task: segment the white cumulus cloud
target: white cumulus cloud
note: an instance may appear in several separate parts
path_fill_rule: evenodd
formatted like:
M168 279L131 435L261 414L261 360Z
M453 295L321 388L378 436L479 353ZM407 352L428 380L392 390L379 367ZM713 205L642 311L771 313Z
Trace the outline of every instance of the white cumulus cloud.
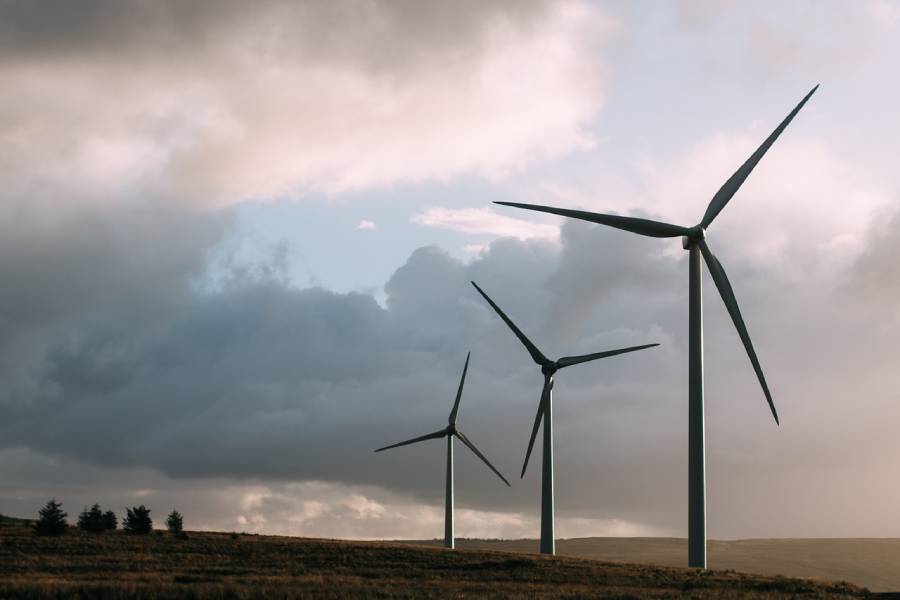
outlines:
M483 234L500 237L515 237L521 239L538 238L559 239L559 227L555 225L541 224L502 215L495 212L490 208L472 208L454 209L442 207L433 207L413 216L412 222L426 226L437 227L470 234ZM475 251L480 249L473 246L470 250Z

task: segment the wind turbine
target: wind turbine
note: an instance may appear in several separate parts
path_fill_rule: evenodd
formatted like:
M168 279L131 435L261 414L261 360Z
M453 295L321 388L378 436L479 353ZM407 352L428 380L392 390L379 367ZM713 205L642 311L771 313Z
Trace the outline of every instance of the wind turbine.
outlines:
M537 412L520 477L524 476L537 433L543 419L541 528L540 553L545 554L555 554L554 487L552 406L552 391L555 374L559 369L586 362L656 346L655 343L578 356L564 357L554 361L547 358L473 280L472 284L508 326L525 347L536 364L541 367L544 381Z
M455 436L479 458L505 483L510 486L506 479L456 426L457 415L470 357L470 352L467 356L453 407L449 416L449 422L448 426L438 431L415 438L377 449L377 452L433 439L447 438L446 480L445 495L445 528L444 545L448 548L455 548L454 527L454 486L453 437Z
M777 424L779 419L766 381L742 317L731 285L724 269L705 241L705 231L735 194L757 164L787 126L817 89L817 84L799 103L739 169L732 175L712 198L700 223L690 228L646 219L527 204L504 202L498 204L539 211L589 221L646 236L659 238L682 237L683 248L689 252L689 567L706 568L705 432L704 407L702 303L701 288L701 256L705 260L711 276L741 339Z

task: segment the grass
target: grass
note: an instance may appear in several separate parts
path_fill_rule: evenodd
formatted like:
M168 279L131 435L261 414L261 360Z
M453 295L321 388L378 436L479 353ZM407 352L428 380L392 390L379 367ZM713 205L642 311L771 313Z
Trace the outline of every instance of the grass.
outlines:
M757 539L726 541L714 540L708 541L708 566L713 569L729 569L743 572L827 580L844 580L881 592L900 592L900 538L784 538L780 539ZM683 567L687 562L687 541L683 538L629 538L596 537L557 540L557 552L561 555L596 559ZM458 547L468 549L534 553L538 547L538 540L457 540ZM437 542L422 541L417 544L436 544Z
M771 598L864 598L870 593L851 584L820 582L782 577L749 575L730 571L699 571L679 568L618 563L566 557L546 557L479 550L448 550L407 544L189 532L186 540L164 535L131 536L120 531L94 535L73 530L58 538L36 537L25 527L0 526L0 597L126 599L144 597L189 598L450 598Z

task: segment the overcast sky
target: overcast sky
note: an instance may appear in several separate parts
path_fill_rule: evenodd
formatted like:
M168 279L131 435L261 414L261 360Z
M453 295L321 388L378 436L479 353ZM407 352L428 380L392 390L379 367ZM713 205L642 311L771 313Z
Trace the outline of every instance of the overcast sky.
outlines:
M661 347L568 369L558 374L555 393L558 535L685 535L687 526L687 264L678 239L658 240L490 204L500 199L640 215L692 226L719 187L814 84L822 85L707 233L730 276L782 419L776 427L743 349L709 277L704 280L709 528L710 537L900 536L900 266L900 82L900 1L783 2L391 1L265 2L141 1L29 2L0 2L0 411L0 513L29 517L52 496L73 514L95 501L121 512L127 504L148 503L157 519L177 506L187 527L337 537L438 537L443 529L443 445L440 441L373 455L372 449L444 426L467 350L473 353L458 425L514 483L509 489L461 446L457 454L458 536L538 537L539 463L518 479L542 380L526 352L468 283L474 278L551 357L657 342Z

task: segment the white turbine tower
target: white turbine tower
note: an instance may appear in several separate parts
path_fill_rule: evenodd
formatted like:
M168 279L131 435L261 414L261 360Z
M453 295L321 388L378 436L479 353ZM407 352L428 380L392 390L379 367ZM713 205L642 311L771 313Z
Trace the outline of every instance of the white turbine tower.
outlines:
M508 326L525 347L536 364L541 367L541 371L544 376L544 382L536 416L521 474L524 476L537 434L543 420L543 436L541 526L540 552L544 554L555 554L554 484L552 409L552 391L555 373L561 368L612 356L658 346L658 344L650 344L613 350L580 356L564 357L554 361L547 358L541 352L475 282L471 283Z
M456 426L457 415L470 357L468 352L455 401L449 417L449 423L447 427L435 432L405 441L377 449L375 452L412 444L427 440L447 438L446 480L445 495L445 528L444 545L448 548L455 548L454 527L454 476L453 453L453 438L456 437L490 468L505 484L510 485L506 479Z
M500 204L571 217L620 229L641 235L660 238L682 237L683 247L689 251L689 546L689 567L706 568L705 434L704 406L702 306L701 287L701 255L706 265L742 341L777 424L779 419L767 384L742 317L732 288L724 269L705 241L705 231L737 191L763 156L816 90L817 84L800 102L740 168L732 175L712 198L700 223L691 228L645 219L527 204L496 202Z

